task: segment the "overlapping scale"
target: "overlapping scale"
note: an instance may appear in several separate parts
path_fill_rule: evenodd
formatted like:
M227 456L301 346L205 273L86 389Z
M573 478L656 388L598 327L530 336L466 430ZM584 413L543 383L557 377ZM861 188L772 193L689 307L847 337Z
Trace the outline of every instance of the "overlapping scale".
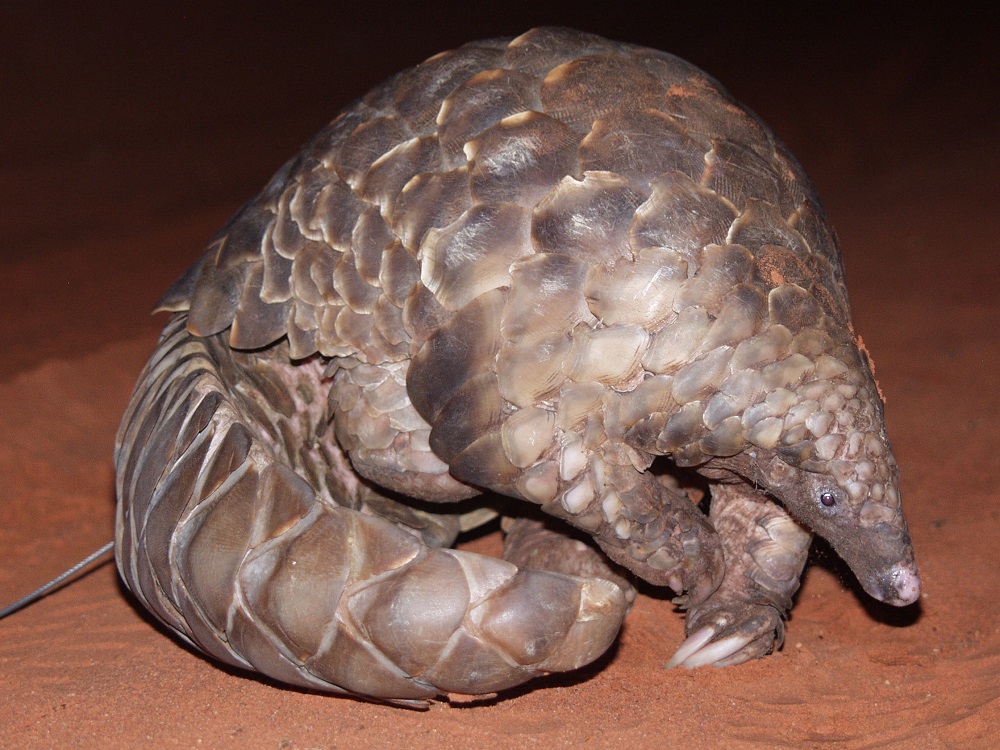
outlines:
M509 116L465 144L474 201L509 202L532 208L564 175L578 175L578 147L581 136L559 121L539 112L527 111Z

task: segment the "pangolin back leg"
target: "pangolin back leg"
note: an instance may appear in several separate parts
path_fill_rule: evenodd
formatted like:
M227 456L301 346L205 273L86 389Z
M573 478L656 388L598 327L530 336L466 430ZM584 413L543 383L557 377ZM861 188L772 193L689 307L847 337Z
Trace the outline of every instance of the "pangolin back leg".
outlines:
M547 570L585 578L602 578L616 583L624 592L629 605L633 603L638 591L621 568L616 568L592 546L566 532L560 531L537 519L526 517L504 517L502 526L505 533L502 558L525 570Z
M580 667L603 653L615 637L627 608L625 592L610 580L519 568L503 560L428 546L424 540L445 541L451 532L426 513L427 527L415 530L377 515L377 505L327 430L322 363L315 359L292 365L281 345L254 354L235 351L216 336L201 338L186 333L184 316L174 316L139 382L116 441L119 505L116 536L116 561L127 586L161 621L199 649L231 665L257 671L293 685L419 705L440 693L489 693L519 684L538 674Z
M705 601L691 608L686 615L687 638L669 662L668 667L682 665L690 668L707 665L726 666L765 656L782 643L785 617L792 604L807 557L812 535L775 503L745 484L713 484L710 518L721 539L726 561L724 578L718 589Z

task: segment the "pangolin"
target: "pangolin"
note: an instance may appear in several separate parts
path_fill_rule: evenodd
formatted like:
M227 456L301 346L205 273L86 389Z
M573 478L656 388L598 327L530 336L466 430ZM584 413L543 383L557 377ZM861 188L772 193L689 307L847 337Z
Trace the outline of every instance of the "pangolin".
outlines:
M117 565L127 585L153 614L197 648L225 662L315 689L420 705L444 693L485 694L591 661L608 649L635 595L631 575L678 592L688 634L670 665L736 664L777 648L814 532L828 540L871 596L897 606L915 602L921 588L898 491L898 476L870 363L852 329L840 249L813 188L792 155L761 121L701 70L669 54L566 29L538 28L514 39L481 40L430 59L389 79L343 111L229 221L158 306L173 315L123 418L117 441ZM506 538L503 560L449 549L459 532L495 517L497 495L526 502L502 505ZM707 514L674 477L679 467L707 479L711 502ZM528 503L540 507L552 522L533 517Z

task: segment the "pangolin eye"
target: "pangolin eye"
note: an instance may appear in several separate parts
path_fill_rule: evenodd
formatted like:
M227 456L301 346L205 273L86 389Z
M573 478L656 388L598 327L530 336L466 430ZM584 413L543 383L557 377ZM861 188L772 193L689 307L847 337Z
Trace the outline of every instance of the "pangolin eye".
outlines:
M837 499L835 493L829 491L825 491L820 494L819 498L821 503L825 507L830 508L836 505Z

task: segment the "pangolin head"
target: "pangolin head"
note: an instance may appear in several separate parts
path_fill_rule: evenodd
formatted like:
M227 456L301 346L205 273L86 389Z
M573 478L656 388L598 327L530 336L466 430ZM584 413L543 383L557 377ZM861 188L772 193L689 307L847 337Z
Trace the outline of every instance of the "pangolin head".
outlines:
M920 595L920 580L914 560L910 537L900 502L898 468L885 430L883 403L866 357L854 345L841 349L841 357L819 357L816 370L825 372L791 390L795 401L783 417L780 435L774 445L757 456L755 479L783 503L795 518L828 540L841 557L849 564L867 593L880 601L899 606L913 603Z
M897 605L908 605L919 597L920 584L906 522L900 506L899 473L885 429L883 404L868 360L846 326L835 326L827 319L812 327L794 331L778 323L732 347L722 347L670 374L650 377L625 398L638 414L644 407L650 409L625 432L625 440L642 451L669 455L677 464L698 467L707 465L739 474L777 498L798 521L824 537L850 566L866 591L878 600ZM661 395L669 387L669 398Z

